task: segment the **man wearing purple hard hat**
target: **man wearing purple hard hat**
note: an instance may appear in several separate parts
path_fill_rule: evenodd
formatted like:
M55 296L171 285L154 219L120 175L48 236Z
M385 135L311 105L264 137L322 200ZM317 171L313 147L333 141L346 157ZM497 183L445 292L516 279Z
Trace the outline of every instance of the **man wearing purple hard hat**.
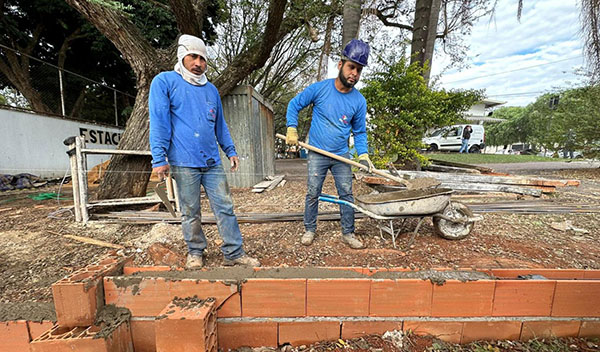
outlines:
M349 146L349 136L353 134L359 162L371 169L373 167L368 154L366 127L366 100L354 86L359 80L363 67L368 65L369 44L357 39L352 39L343 49L338 66L339 73L337 77L312 84L290 101L287 110L287 127L286 143L295 146L298 142L297 124L299 111L313 103L313 114L307 142L313 146L343 157L350 159ZM308 155L308 176L304 218L305 232L301 238L301 244L308 246L314 241L317 226L318 200L327 172L332 171L339 198L354 203L352 192L352 171L348 164L318 153L310 151ZM354 209L346 205L340 206L342 232L341 241L354 249L363 248L363 243L354 235Z

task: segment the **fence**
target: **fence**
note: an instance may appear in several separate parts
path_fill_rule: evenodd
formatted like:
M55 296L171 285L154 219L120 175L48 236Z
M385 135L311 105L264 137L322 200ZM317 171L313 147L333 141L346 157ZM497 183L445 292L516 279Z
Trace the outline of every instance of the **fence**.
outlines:
M68 117L118 126L124 126L135 101L135 92L128 93L114 88L115 83L110 84L104 81L90 79L80 74L67 70L14 49L0 44L0 55L5 56L9 54L29 60L28 68L19 73L11 73L11 75L20 75L19 83L14 82L7 76L7 72L0 70L0 105L56 116ZM114 76L112 79L126 85L127 78ZM93 60L90 61L93 66Z

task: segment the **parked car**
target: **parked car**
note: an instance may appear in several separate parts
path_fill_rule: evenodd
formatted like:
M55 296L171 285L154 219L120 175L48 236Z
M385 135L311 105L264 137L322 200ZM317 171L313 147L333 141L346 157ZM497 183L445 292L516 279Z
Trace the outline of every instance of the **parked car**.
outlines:
M455 125L443 127L434 131L428 136L423 138L422 142L428 146L428 151L459 151L462 144L462 133L467 124L461 124L459 125ZM468 149L470 153L478 153L485 148L485 130L483 125L470 125L473 130L469 140Z

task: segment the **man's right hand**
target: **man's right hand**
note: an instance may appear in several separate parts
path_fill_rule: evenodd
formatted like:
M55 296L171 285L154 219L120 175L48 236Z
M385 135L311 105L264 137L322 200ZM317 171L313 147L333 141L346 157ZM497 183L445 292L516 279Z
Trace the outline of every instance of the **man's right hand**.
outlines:
M294 127L289 127L287 128L286 139L286 144L291 145L297 145L298 143L298 136L297 129Z
M153 172L156 173L160 181L164 180L169 174L170 170L170 168L169 164L167 164L165 165L153 168Z

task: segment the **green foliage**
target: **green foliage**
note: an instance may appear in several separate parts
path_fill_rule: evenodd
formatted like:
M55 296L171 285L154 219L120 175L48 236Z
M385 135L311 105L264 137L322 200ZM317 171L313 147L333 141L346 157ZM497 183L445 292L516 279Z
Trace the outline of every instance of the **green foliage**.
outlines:
M527 109L524 107L503 107L494 111L494 117L504 119L505 121L498 123L484 123L486 134L486 144L491 145L507 145L524 141L531 133L531 126L528 120Z
M424 162L425 158L418 153L422 146L421 139L427 130L455 123L462 119L462 113L482 98L481 92L472 90L460 91L431 90L422 78L422 69L417 64L409 65L403 57L391 64L382 63L382 69L366 78L366 87L360 90L367 100L369 137L369 146L374 150L372 159L378 168L395 159L401 162L418 159Z

